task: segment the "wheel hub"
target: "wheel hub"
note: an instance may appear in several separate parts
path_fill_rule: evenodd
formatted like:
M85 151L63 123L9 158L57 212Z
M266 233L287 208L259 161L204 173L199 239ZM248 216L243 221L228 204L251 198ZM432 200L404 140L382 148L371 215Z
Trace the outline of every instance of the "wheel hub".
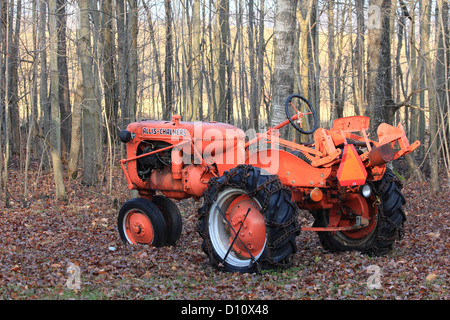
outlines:
M376 225L376 221L375 216L376 212L376 208L373 204L369 205L366 199L362 196L358 194L350 194L348 198L344 205L349 208L351 212L358 214L360 219L365 227L343 232L347 237L354 239L360 239L365 237L372 232ZM341 220L340 226L346 224ZM356 223L355 221L351 223Z
M153 230L152 225L150 221L146 215L139 212L133 212L129 213L125 221L125 227L128 238L135 243L151 243L153 239Z
M260 211L260 208L258 204L250 199L247 195L241 195L231 203L227 212L227 218L231 224L229 241L236 253L244 257L249 258L257 256L264 248L266 237L266 230L264 218ZM236 236L237 232L239 233L237 239Z

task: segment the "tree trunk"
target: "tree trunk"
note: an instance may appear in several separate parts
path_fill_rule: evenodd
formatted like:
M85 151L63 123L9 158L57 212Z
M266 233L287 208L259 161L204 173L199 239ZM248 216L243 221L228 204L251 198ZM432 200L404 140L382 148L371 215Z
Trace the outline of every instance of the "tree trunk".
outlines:
M96 124L97 101L94 90L94 82L91 40L91 36L89 20L89 0L79 0L80 14L80 26L78 44L83 83L83 144L84 166L83 183L90 185L96 184L98 179L97 174L97 152L98 152L96 135L97 131L96 129L97 123Z
M35 135L36 118L37 110L37 90L38 56L37 31L37 6L36 1L32 1L32 18L33 28L32 26L33 34L32 38L33 44L33 57L34 61L33 65L32 82L32 86L30 94L31 96L31 115L29 123L29 128L26 147L25 174L24 181L24 202L28 201L27 200L28 194L28 171L31 158L31 153L32 145ZM1 35L0 37L0 44L1 42ZM0 64L0 71L1 69L1 62Z
M57 25L58 47L58 54L59 86L59 98L61 118L61 125L62 157L65 158L70 148L71 120L71 113L70 96L69 79L67 63L66 34L66 24L67 19L66 14L66 10L67 0L57 0Z
M355 64L353 68L354 74L356 74L356 78L354 83L355 99L355 114L360 115L365 115L365 99L364 64L364 30L365 24L363 8L364 8L364 0L355 0L355 7L357 19L357 29L356 42L355 44L356 48L354 56Z
M449 113L448 112L450 104L449 89L449 84L448 80L449 74L449 20L449 5L447 1L439 0L438 3L439 15L437 19L438 26L438 30L437 34L439 39L438 54L438 58L437 60L442 67L439 70L439 74L436 75L436 81L438 85L438 92L439 96L438 103L439 108L436 109L437 115L437 121L440 140L440 152L437 157L438 166L440 157L445 165L448 180L450 179L450 158L449 147L450 147L447 129ZM450 187L450 180L448 184Z
M129 120L125 118L128 112L127 109L127 76L127 70L126 55L127 41L125 23L125 0L116 0L116 16L117 36L118 66L117 80L118 86L119 103L120 107L121 113L120 129L125 129L129 122ZM123 147L123 144L120 145Z
M50 150L51 154L56 192L56 200L65 200L65 190L63 176L63 171L61 159L61 123L60 114L59 93L60 79L59 81L58 58L58 48L57 11L57 7L56 0L49 0L48 5L49 3L50 46L50 77L51 81L50 94L51 116L51 125L52 137L50 145Z
M143 5L147 15L147 19L149 24L149 31L153 49L154 58L154 62L159 88L161 100L161 104L164 105L165 103L165 96L163 79L161 70L158 50L158 46L155 37L155 33L152 20L151 13L145 1L144 0Z
M367 104L364 116L365 115L371 117L375 104L374 100L375 98L375 90L379 63L381 44L382 22L382 14L381 9L383 0L370 0L368 9L367 34L368 43L367 50L367 73L366 90Z
M375 133L378 125L384 122L391 124L393 123L395 111L395 106L392 95L391 47L391 16L390 12L391 8L391 0L383 0L382 2L376 1L371 2L373 12L368 21L369 35L369 57L368 66L369 70L368 93L369 102L367 112L371 118L373 134ZM378 22L378 14L381 21Z
M6 31L7 13L8 9L7 5L7 1L0 2L0 52L6 52ZM3 112L5 98L4 94L5 82L5 71L4 67L5 63L3 54L0 54L0 129L4 123ZM2 180L3 170L3 159L4 155L3 150L3 138L4 137L0 136L0 199L1 197Z
M128 112L126 116L127 122L132 122L136 121L137 99L137 84L138 64L137 49L138 27L138 15L137 0L128 0L130 8L128 14L129 22L128 20L130 30L128 36L129 42L128 65L128 86L127 90L128 96L128 106L127 110Z
M74 93L74 98L73 113L71 118L72 122L71 131L71 140L69 158L67 171L67 175L69 179L76 179L78 172L78 162L80 153L81 141L81 129L83 102L83 88L82 75L81 68L79 68L77 78L76 89Z
M308 60L309 62L308 67L309 87L309 92L308 96L311 103L315 109L318 121L320 121L320 94L318 76L319 78L319 60L318 56L319 50L318 51L319 46L318 29L317 25L318 21L318 0L314 0L311 2L310 23L309 27L310 31L308 38ZM309 141L309 137L305 137L305 141Z
M40 60L40 104L41 117L42 121L39 131L43 130L42 135L44 140L42 141L43 163L44 172L50 171L50 161L47 150L47 142L49 138L50 130L50 105L48 99L48 88L47 81L48 77L47 66L47 56L46 45L47 41L46 36L47 14L46 15L47 8L46 1L40 1L40 11L39 34Z
M224 122L226 121L227 113L227 103L226 98L227 84L228 82L226 72L228 64L227 50L229 35L229 0L218 0L216 3L215 42L215 57L214 61L215 65L214 84L215 82L215 100L217 108L217 121Z
M11 1L10 8L10 15L8 29L9 27L11 33L10 38L10 50L8 54L10 55L9 64L10 69L8 75L7 80L9 83L8 88L9 100L8 104L10 121L13 125L9 128L10 132L10 152L13 154L20 155L20 125L15 125L20 123L19 106L18 77L18 71L20 58L19 57L19 43L21 12L22 10L21 5L22 1L18 0L14 9L13 8L14 1ZM15 26L13 32L13 12L16 12Z
M298 42L299 44L299 74L301 83L301 95L308 99L315 109L318 117L320 110L318 101L317 70L317 40L316 15L317 5L316 0L303 0L299 2L299 9L297 13L297 17L299 24L300 33ZM301 141L308 141L309 137L300 134L300 133L296 131L294 132L296 140ZM309 126L306 122L303 126ZM306 112L306 110L301 111Z
M114 59L115 55L113 31L113 19L112 0L107 0L103 2L103 21L102 25L103 47L103 52L104 88L105 110L106 115L107 125L113 139L116 140L117 130L116 128L117 124L117 119L118 105L116 97L116 89L115 70Z
M328 30L328 79L330 106L331 110L330 111L331 118L333 118L333 110L335 110L336 87L336 83L335 70L336 72L335 63L336 59L335 46L335 30L334 7L334 1L328 0L327 4Z
M165 7L166 21L166 30L165 28L166 36L166 46L164 70L165 76L165 96L163 118L165 120L170 120L170 117L173 111L173 83L172 76L173 54L172 31L172 15L171 0L164 0Z
M249 71L250 85L249 83L250 90L249 103L250 107L250 111L249 128L254 128L257 132L258 128L258 109L256 104L257 84L256 76L255 55L255 44L256 38L254 30L254 22L255 18L254 9L254 0L249 0L248 5L248 28L247 26L248 34L248 47L249 52L248 57L249 61L248 65Z
M8 208L10 207L9 199L10 197L8 189L8 169L10 157L10 128L11 124L10 119L10 93L9 86L10 82L9 79L11 71L11 66L12 36L11 22L12 14L12 0L11 3L7 2L5 10L6 11L5 46L6 51L5 68L5 88L4 119L5 125L4 142L5 140L4 153L3 171L4 195L5 207Z
M243 27L243 7L242 0L236 0L236 5L239 9L238 10L237 24L236 29L237 27L237 32L236 36L238 39L238 54L239 76L239 81L238 85L239 89L239 101L241 117L242 121L241 122L241 128L245 131L251 126L248 124L247 119L245 104L245 93L244 89L245 87L244 83L245 79L245 65L244 46L244 42L242 33Z
M274 67L272 91L273 93L270 122L270 126L272 127L285 120L284 102L288 95L292 93L294 84L294 72L292 72L294 65L294 52L296 17L297 0L279 0L276 8L274 32Z
M448 24L448 5L444 5L443 0L437 0L436 30L436 38L438 45L436 58L434 78L428 81L430 86L432 81L435 81L436 85L433 89L437 90L429 93L436 96L435 97L434 103L430 103L430 117L429 121L430 125L430 159L431 177L432 193L437 194L440 190L439 167L439 144L444 147L447 142L442 140L442 133L446 130L441 130L439 113L443 111L447 102L446 91L447 87L445 83L449 80L446 77L447 63L447 57L448 53L445 48L448 48L447 32Z
M301 83L300 84L301 90L300 94L304 96L307 99L309 99L309 81L308 68L309 64L308 55L308 39L310 31L310 21L311 0L300 0L299 3L299 9L297 12L297 17L299 24L299 29L300 33L299 38L299 67Z
M201 82L201 32L200 7L200 0L194 0L193 4L192 27L192 54L193 58L192 63L192 80L193 90L192 105L189 109L188 118L189 121L198 121L202 119L202 115L199 114L200 107L199 106L200 102Z
M256 84L257 89L255 103L257 110L258 115L261 109L261 102L264 96L264 65L265 43L264 33L265 29L264 19L265 11L265 0L260 0L260 4L259 13L260 11L259 20L259 37L257 49L257 59L258 63L257 80L257 86ZM256 130L259 130L260 125L259 124L260 120L258 116L256 119L257 121L255 124Z

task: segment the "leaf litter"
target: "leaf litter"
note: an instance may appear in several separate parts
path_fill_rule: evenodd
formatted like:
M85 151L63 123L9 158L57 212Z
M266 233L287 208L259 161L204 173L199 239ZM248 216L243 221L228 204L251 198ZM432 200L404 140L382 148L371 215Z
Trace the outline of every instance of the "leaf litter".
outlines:
M357 252L331 253L321 248L317 235L312 232L302 232L297 239L298 250L292 268L265 272L261 274L222 273L211 267L201 248L201 239L196 230L198 203L190 199L177 202L183 217L183 228L181 238L176 246L159 248L126 245L121 242L116 225L118 207L131 197L119 167L115 167L113 173L113 190L108 190L108 183L94 188L83 186L80 180L66 182L67 202L56 202L53 194L54 186L51 174L41 175L38 180L32 170L28 181L34 181L32 198L22 201L23 174L14 171L14 182L9 185L11 196L10 208L6 208L2 197L0 207L0 299L228 299L283 299L332 300L350 299L450 299L449 265L450 197L447 183L443 183L441 193L436 196L430 195L428 183L409 181L404 184L403 192L407 200L405 207L407 218L404 237L396 243L394 250L386 256L372 258ZM79 268L80 289L67 288L68 278L72 276L68 269L72 264ZM375 274L368 271L371 265L379 266L379 289L368 289L368 279ZM306 212L298 218L304 226L313 222Z

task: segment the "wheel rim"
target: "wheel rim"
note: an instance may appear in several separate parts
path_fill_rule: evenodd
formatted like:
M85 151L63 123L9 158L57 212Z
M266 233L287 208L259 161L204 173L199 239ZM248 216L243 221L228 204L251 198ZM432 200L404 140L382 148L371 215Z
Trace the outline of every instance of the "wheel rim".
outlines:
M377 210L372 200L363 198L362 196L357 194L353 194L345 203L346 206L351 208L351 211L361 213L365 212L367 217L369 218L369 224L363 228L350 231L345 231L337 232L336 234L341 240L353 245L359 245L365 242L374 231L377 224L377 218L376 216ZM339 226L346 226L350 225L348 220L341 219Z
M247 267L252 261L252 256L256 260L262 255L266 246L267 236L264 218L260 211L261 205L254 199L252 199L240 189L231 188L221 192L217 198L215 205L211 206L209 213L209 234L213 248L222 260L226 258L226 262L237 267ZM240 233L236 239L236 232Z
M125 215L123 226L124 231L128 242L134 244L139 243L148 244L152 243L154 234L153 231L153 227L151 222L147 215L139 211L135 210L129 210Z

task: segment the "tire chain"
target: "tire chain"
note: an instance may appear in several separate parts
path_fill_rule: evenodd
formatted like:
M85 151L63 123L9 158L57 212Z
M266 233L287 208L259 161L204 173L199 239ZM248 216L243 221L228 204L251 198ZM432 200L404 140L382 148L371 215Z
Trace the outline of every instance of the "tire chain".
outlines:
M401 226L396 224L388 217L383 213L383 204L382 195L384 195L388 189L391 183L394 182L400 191L403 187L401 181L394 175L389 171L385 171L386 179L382 179L380 186L376 187L372 184L372 186L376 190L377 198L377 210L380 217L380 221L384 221L395 229L396 231L393 236L389 238L379 235L378 234L376 240L379 240L389 242L402 239L406 233L405 229ZM372 245L370 249L374 252L378 252L378 247ZM373 242L376 243L377 241Z
M270 200L271 195L281 190L286 190L291 192L289 188L283 185L277 175L272 175L270 179L267 180L255 189L249 192L246 187L248 178L251 175L247 172L252 166L240 165L229 171L225 171L224 175L225 179L223 183L219 183L217 178L209 179L207 191L212 185L216 191L212 198L205 192L204 197L204 201L210 206L215 205L214 199L221 190L225 187L231 187L243 189L248 192L248 196L252 197L263 189L266 195L260 211L264 212L266 210ZM295 213L291 219L284 223L278 223L269 220L265 220L265 225L269 227L274 227L286 229L289 225L294 224L293 228L277 239L273 241L273 245L268 245L268 249L276 248L279 244L293 234L297 235L300 233L301 229L298 219L300 211L295 203ZM276 262L270 256L271 250L268 250L268 254L265 259L272 265L283 268L289 267L292 263L291 258L290 261ZM241 171L243 178L240 185L229 181L237 175ZM210 241L204 241L208 251L212 254L212 246ZM203 239L207 239L205 232L204 233L198 225L198 231ZM207 212L199 212L199 219L205 216ZM261 265L256 261L259 274L261 271ZM267 187L273 183L274 188L270 189Z

